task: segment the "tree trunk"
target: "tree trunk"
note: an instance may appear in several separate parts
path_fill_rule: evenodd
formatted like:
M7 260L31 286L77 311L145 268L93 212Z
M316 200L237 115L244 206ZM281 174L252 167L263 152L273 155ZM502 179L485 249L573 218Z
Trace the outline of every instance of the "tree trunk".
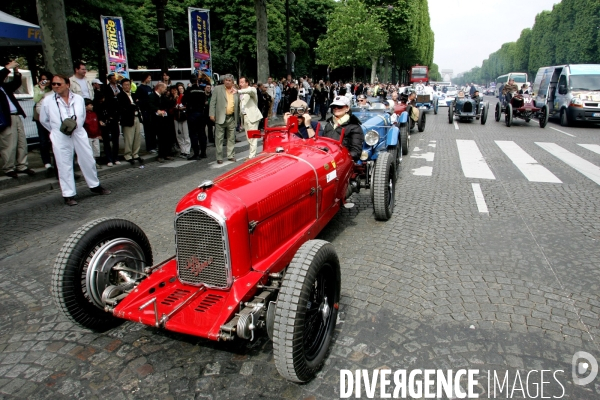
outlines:
M257 41L257 81L263 83L267 82L269 75L268 39L267 13L266 6L266 0L254 0L257 25L257 31L256 35Z
M383 78L382 77L383 82L388 82L390 81L389 74L389 57L385 56L387 57L384 57L384 68L385 72Z
M352 67L353 73L352 82L354 83L356 82L355 73L355 66Z
M64 0L36 0L38 18L43 39L42 44L46 69L50 72L55 74L59 73L70 77L73 73L72 60L66 23Z
M378 58L376 57L372 57L372 61L371 80L371 84L374 84L376 80L377 76L376 70L377 68Z

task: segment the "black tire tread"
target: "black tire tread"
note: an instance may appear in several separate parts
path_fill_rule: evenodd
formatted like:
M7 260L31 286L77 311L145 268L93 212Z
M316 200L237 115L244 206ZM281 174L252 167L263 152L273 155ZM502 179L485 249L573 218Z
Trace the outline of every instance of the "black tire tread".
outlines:
M385 189L387 188L390 175L390 165L393 169L394 167L389 153L381 153L375 165L374 176L374 195L373 206L375 214L375 218L378 220L389 220L394 209L389 209L385 196ZM391 172L395 175L395 170ZM395 182L395 176L394 177L394 184Z

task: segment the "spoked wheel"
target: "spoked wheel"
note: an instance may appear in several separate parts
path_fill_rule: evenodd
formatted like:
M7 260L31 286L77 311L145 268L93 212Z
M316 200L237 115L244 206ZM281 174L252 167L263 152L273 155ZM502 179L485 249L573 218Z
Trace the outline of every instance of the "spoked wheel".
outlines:
M452 124L454 120L454 109L453 104L450 104L448 107L448 120L450 124Z
M112 314L105 312L102 300L102 294L109 285L124 288L145 277L144 268L152 265L152 252L150 244L146 236L138 226L127 220L102 218L92 221L75 231L64 244L56 259L52 274L52 295L56 304L70 320L84 327L98 331L104 331L121 324L123 320L115 318Z
M484 124L486 123L489 109L489 107L487 104L483 107L482 111L481 118L480 117L481 123L482 125L486 125Z
M510 127L512 125L513 119L513 109L511 104L509 102L506 107L505 114L505 123L507 127Z
M501 117L502 107L500 102L499 101L496 105L495 110L495 121L498 122L499 122Z
M425 128L426 124L426 114L425 112L421 112L418 124L418 130L419 132L423 132ZM423 111L422 109L421 111Z
M543 105L538 115L539 125L541 128L545 128L548 122L549 116L549 109L547 104Z
M407 123L405 123L400 126L400 142L402 151L402 155L407 155L409 152L410 137Z
M395 201L395 193L396 175L395 166L389 153L381 153L376 161L373 182L374 180L374 198L373 205L376 219L379 220L386 221L390 219L393 212Z
M287 379L294 382L305 382L311 380L321 367L325 359L336 323L341 287L341 279L339 259L332 245L324 240L311 240L300 246L287 270L278 296L273 329L273 344L275 364L280 374Z

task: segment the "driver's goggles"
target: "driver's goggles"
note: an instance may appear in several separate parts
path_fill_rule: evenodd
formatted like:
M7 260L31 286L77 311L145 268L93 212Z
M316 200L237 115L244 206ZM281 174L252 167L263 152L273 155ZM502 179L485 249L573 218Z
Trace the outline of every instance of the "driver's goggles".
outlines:
M294 115L297 114L302 115L306 113L307 109L308 108L302 107L290 107L290 114Z

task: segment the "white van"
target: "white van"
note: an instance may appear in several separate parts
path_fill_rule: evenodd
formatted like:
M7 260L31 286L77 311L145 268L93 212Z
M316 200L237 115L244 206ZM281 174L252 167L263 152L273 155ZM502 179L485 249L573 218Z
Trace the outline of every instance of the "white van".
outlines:
M503 86L510 80L508 79L513 79L515 83L520 90L524 83L529 85L528 77L527 73L515 72L499 76L496 80L495 93L494 92L495 97L498 97L500 93L497 91L501 88L501 84Z
M572 64L544 67L538 70L532 90L535 102L538 107L548 104L550 117L559 117L562 126L567 126L577 122L600 122L600 64Z

